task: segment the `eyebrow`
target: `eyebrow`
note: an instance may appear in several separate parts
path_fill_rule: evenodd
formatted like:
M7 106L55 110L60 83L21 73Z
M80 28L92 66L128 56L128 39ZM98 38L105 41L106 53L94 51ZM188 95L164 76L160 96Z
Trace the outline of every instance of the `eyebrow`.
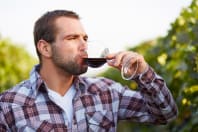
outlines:
M63 37L65 38L74 37L78 37L82 35L81 34L70 34L65 36ZM86 33L84 36L83 34L82 36L87 38L88 40L88 35Z

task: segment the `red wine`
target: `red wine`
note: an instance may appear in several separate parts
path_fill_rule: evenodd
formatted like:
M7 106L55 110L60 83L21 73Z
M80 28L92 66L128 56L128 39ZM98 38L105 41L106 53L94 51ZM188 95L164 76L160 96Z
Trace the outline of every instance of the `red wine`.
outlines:
M106 59L104 58L84 58L84 62L90 67L96 68L101 66L106 63Z

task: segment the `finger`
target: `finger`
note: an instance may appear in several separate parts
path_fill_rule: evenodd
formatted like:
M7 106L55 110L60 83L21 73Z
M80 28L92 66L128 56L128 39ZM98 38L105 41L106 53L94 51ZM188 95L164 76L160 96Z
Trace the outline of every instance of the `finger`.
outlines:
M115 64L114 65L118 67L121 67L123 63L123 60L128 57L126 56L129 56L130 52L126 51L124 52L119 52L116 56Z
M107 58L112 60L108 61L109 63L108 64L117 68L121 68L122 64L123 64L124 60L127 61L129 61L128 57L130 56L132 52L126 51L122 52L120 52L112 54L110 54L106 57L109 57Z
M134 66L138 65L137 73L139 74L143 72L143 70L144 72L147 67L148 67L146 62L145 61L143 56L137 53L134 53L132 57L131 56L130 60L127 60L125 64L124 62L125 65L127 63L131 65L131 71L135 70L134 69Z
M128 52L127 53L123 58L122 62L123 64L126 63L130 63L128 62L133 63L136 61L136 60L138 56L139 55L135 52L130 51Z
M115 58L116 54L117 53L110 53L106 55L106 59L110 60Z

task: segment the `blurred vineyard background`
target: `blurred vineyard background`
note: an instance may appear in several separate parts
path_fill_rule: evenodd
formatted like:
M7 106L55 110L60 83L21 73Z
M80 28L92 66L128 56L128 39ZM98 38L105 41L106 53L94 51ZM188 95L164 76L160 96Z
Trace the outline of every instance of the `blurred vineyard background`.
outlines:
M179 115L177 119L166 125L159 126L146 124L132 123L128 121L123 121L119 123L118 132L162 132L198 132L198 0L192 0L192 4L190 6L183 9L180 14L172 24L171 22L171 27L166 36L160 37L155 38L157 39L142 42L135 47L130 47L126 50L136 51L144 55L146 60L155 70L158 73L165 79L170 90L173 94L178 106L179 110ZM37 63L37 59L28 54L28 52L22 47L17 45L9 39L1 38L0 36L0 92L2 92L14 85L20 81L28 78L30 70L31 70L33 65ZM120 82L124 85L128 85L132 89L136 90L137 86L136 83L122 80L118 71L110 68L104 72L97 75L107 77Z
M16 44L9 39L7 38L1 38L0 36L0 93L9 88L10 88L21 81L25 79L28 79L29 73L31 70L33 66L33 65L37 63L37 59L32 56L21 46L18 45L20 44Z
M142 43L135 47L129 47L128 50L136 51L144 55L147 62L155 69L157 73L164 77L170 90L173 94L178 106L179 110L179 115L177 119L169 124L164 126L146 125L136 124L124 121L126 122L120 122L118 132L126 132L130 131L137 132L174 132L198 132L198 0L193 0L191 6L182 10L180 16L171 24L171 28L168 32L166 36L157 38L154 40L146 41ZM135 89L136 85L134 82L124 81L121 79L120 74L117 70L113 69L108 69L107 71L101 74L101 75L112 79L120 82L125 85L128 85L131 89Z

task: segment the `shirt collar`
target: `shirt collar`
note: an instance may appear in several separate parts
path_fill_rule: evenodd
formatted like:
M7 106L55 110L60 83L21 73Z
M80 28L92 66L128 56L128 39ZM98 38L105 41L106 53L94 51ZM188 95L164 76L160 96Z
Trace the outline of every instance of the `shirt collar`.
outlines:
M98 89L98 85L97 87L96 84L90 81L88 77L83 77L79 76L77 77L76 77L74 81L75 87L77 90L81 91L82 94L87 93L93 94L97 94L101 92L99 88Z
M42 80L40 74L39 75L40 65L38 64L34 66L30 74L30 81L32 88L33 92L33 96L36 97L39 91L43 92L47 92L44 81Z
M74 87L76 90L77 91L81 92L81 94L84 93L88 92L86 91L87 87L88 87L86 82L84 78L79 76L75 76L74 81L73 80Z
M44 82L41 77L39 73L40 67L40 65L38 64L34 66L30 74L30 81L32 88L33 92L33 96L36 97L39 91L40 92L47 92L47 90ZM82 93L80 94L87 92L86 90L88 86L87 87L86 79L82 77L78 76L75 76L74 79L73 83L74 85L75 90L76 88L77 93L78 91Z

